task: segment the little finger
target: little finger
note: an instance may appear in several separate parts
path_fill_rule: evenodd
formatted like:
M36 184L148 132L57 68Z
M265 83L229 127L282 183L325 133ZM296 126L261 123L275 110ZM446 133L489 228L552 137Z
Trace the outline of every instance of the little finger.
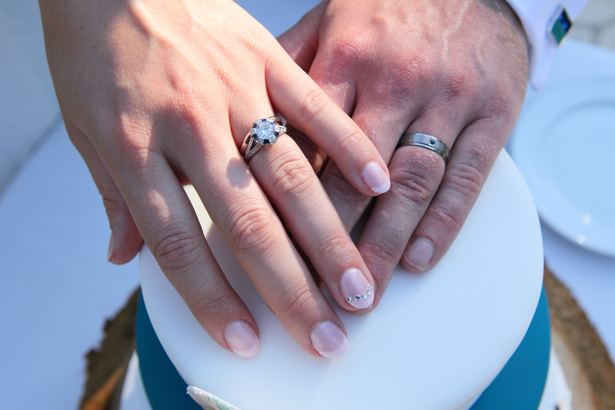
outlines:
M478 197L486 179L510 131L503 122L492 119L484 119L473 122L463 130L456 143L437 193L411 237L402 259L404 266L413 271L426 271L432 269L448 250L459 232Z
M120 187L146 243L170 282L182 297L199 323L215 341L224 348L244 357L253 356L258 350L258 328L252 316L245 305L227 281L207 244L197 218L184 190L163 155L149 151L146 164L138 167L118 167L116 178L124 183Z
M84 132L79 129L69 117L64 115L64 123L71 141L83 158L102 197L111 230L107 256L108 261L115 264L125 264L134 258L143 245L143 240L136 226L129 209L124 199L96 150Z

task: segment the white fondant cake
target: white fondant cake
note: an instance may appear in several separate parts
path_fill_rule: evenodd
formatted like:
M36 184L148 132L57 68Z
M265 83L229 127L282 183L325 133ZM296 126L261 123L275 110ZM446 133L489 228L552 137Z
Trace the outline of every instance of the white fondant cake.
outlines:
M253 314L259 326L261 346L258 354L250 359L244 359L219 347L198 324L180 297L169 283L146 248L142 249L140 263L143 295L152 324L167 354L186 382L205 390L244 410L297 410L393 408L431 410L467 410L498 374L522 340L534 314L541 291L543 268L542 242L537 214L530 194L518 170L506 152L502 152L476 204L459 236L443 260L429 273L417 275L398 267L383 299L376 309L367 315L355 316L334 305L347 330L349 347L345 357L331 360L309 356L290 336L257 293L217 230L212 224L194 191L189 192L213 253L231 283Z

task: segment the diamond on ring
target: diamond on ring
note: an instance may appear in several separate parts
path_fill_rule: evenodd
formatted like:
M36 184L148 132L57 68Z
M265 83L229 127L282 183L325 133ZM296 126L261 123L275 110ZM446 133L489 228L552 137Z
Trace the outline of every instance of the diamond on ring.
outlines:
M241 151L247 164L257 151L259 151L264 145L271 145L275 143L280 135L286 132L286 127L282 125L280 118L276 117L271 117L255 121L244 141Z
M256 142L262 145L269 145L274 143L278 138L280 133L285 131L285 127L273 122L269 121L271 119L263 119L255 122L251 130L251 134L256 140Z

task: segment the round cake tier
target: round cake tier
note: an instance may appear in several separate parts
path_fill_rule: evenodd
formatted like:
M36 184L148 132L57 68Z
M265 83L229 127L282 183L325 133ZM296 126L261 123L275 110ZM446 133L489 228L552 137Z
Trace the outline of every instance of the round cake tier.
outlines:
M164 276L149 251L143 249L140 262L143 296L154 328L167 354L186 382L207 391L244 410L277 409L315 410L338 408L358 410L377 408L415 408L423 410L466 410L500 372L523 338L533 317L541 291L543 260L539 222L530 194L517 169L507 153L502 152L475 206L459 236L443 260L429 273L417 275L398 267L383 299L374 312L358 317L335 307L347 329L349 346L345 357L333 360L313 357L303 351L282 326L257 293L193 192L192 200L212 250L221 267L254 316L259 326L261 346L259 353L251 359L243 359L219 347L198 324L182 300Z

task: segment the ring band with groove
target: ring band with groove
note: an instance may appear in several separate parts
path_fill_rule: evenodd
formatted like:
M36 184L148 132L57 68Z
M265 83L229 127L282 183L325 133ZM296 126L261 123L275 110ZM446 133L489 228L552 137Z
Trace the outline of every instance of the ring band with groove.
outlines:
M404 146L417 146L428 149L436 153L442 157L446 165L448 165L450 149L444 142L433 136L421 133L407 132L402 135L397 146L397 149Z

